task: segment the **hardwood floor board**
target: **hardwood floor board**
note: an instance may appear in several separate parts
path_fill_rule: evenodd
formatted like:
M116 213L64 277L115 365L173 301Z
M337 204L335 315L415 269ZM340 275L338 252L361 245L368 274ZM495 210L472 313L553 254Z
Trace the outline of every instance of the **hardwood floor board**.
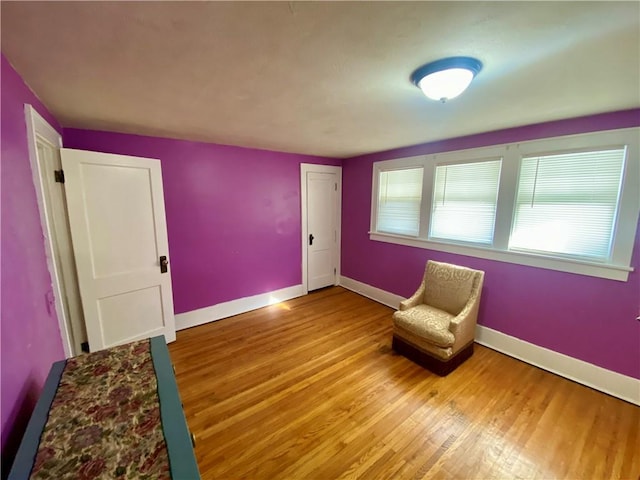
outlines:
M633 431L637 431L640 427L636 422L636 427L626 426L620 417L622 412L616 408L612 408L604 402L598 405L595 415L585 418L584 422L591 427L588 434L587 451L590 455L586 456L585 471L597 475L604 476L608 472L614 472L613 477L622 477L622 467L625 457L612 454L611 449L615 448L620 439L628 438L627 435ZM617 446L624 451L631 445L637 445L637 433L630 443L622 444ZM607 435L602 434L602 428L607 428ZM637 458L638 450L633 454ZM599 457L601 461L596 461Z
M356 369L336 382L333 376L346 366L350 366L361 357L376 355L376 349L373 345L365 349L362 345L355 341L355 345L350 345L351 349L344 352L345 357L340 356L341 363L334 363L334 358L330 358L326 367L321 363L306 363L304 368L299 367L277 378L272 378L260 385L232 397L223 400L214 406L219 412L228 416L229 420L225 422L221 422L209 433L214 433L218 430L226 427L228 423L236 422L253 414L263 408L267 408L266 414L271 414L270 405L280 406L278 402L297 400L289 397L296 395L302 400L308 397L308 390L313 386L315 395L326 396L325 388L333 387L335 388L348 383L350 378L359 374ZM197 412L196 415L207 416L209 411ZM303 407L304 403L293 401L293 404Z
M543 478L556 475L555 472L547 472L546 468L555 452L561 437L556 436L556 419L560 416L565 405L562 399L566 391L562 388L566 385L562 382L556 382L554 378L551 382L554 386L546 392L539 405L539 409L534 414L534 422L529 424L525 433L526 441L518 444L519 448L515 449L505 464L518 476L529 477L538 475L538 470ZM535 470L529 461L531 457L536 459ZM561 469L561 465L556 465L557 472Z
M476 447L482 436L482 431L468 428L472 418L477 418L481 423L483 412L491 409L495 404L489 401L485 406L483 411L479 412L470 416L465 415L460 411L455 410L451 412L451 423L445 426L445 432L449 435L443 444L447 449L441 449L441 455L436 459L435 463L429 465L428 470L426 465L422 466L419 472L423 477L428 474L437 477L451 477L451 472L455 471L456 465L450 460L455 457L464 458L466 456L459 456L459 451L466 451L472 446ZM485 460L485 452L477 449L478 458L473 462L476 467L481 466L481 461Z
M321 402L316 402L318 406L307 412L291 411L291 417L297 419L287 425L288 434L293 443L297 443L299 438L304 438L308 445L310 439L324 431L326 427L339 422L340 418L354 412L354 406L364 407L363 402L368 404L368 397L375 401L382 388L389 388L383 383L376 381L381 371L362 372L355 370L350 377L362 376L368 379L376 389L351 398L352 406L348 402L350 395L344 395L345 391L357 392L357 390L350 389L338 383L334 386L336 393L329 392L328 398L323 398ZM249 451L245 451L245 458L260 448L271 449L272 456L278 454L273 449L273 445L277 445L276 449L283 448L287 449L293 446L279 441L276 437L280 432L274 424L274 433L263 442L254 443ZM326 413L327 408L335 411L330 412L330 422L325 422L320 428L312 423L316 417L321 419L321 415ZM244 423L243 430L248 435L252 434ZM278 411L283 410L275 403L272 410ZM304 405L303 403L293 400L292 405ZM328 391L320 389L325 396ZM263 425L267 430L272 425ZM345 400L340 396L345 396ZM276 423L281 421L276 419Z
M631 425L628 429L627 434L622 440L625 452L620 460L620 464L618 468L620 472L619 477L622 478L631 478L639 472L640 472L640 455L638 455L637 447L640 445L640 419L638 419L635 426Z
M564 422L557 422L558 418L571 418L571 406L575 405L575 399L571 397L576 390L576 386L563 382L559 382L558 389L554 392L554 396L543 414L534 434L538 439L538 463L547 469L552 468L554 474L563 479L567 475L566 465L567 456L562 453L568 451L569 443L574 436L576 429L580 427L572 420L572 435L563 435L562 429L566 428Z
M526 384L530 389L524 398L524 405L517 421L507 433L504 439L509 442L508 446L495 464L498 474L497 478L504 478L506 472L517 472L522 465L528 473L531 469L529 463L529 451L532 457L539 454L545 449L544 444L540 445L536 443L532 447L532 442L537 442L537 434L540 417L547 407L553 396L553 389L543 381L546 373L537 369L530 369Z
M275 377L297 364L307 364L342 344L339 340L355 335L358 339L357 330L367 326L366 320L360 320L360 322L330 331L320 338L306 337L311 339L306 343L301 344L294 338L288 339L281 335L276 346L266 347L265 342L254 348L249 344L243 348L251 348L251 356L255 360L249 368L243 368L237 361L237 353L230 357L224 358L212 373L218 373L223 376L224 382L217 382L220 397L230 396L239 391L244 391L252 385L258 385L271 377Z
M392 402L379 402L374 410L370 409L366 413L359 409L352 413L351 417L357 425L357 429L350 429L337 433L339 441L335 442L331 437L324 438L318 446L299 459L296 463L292 465L292 470L304 464L300 473L309 475L315 478L332 478L338 475L334 470L335 466L354 458L370 445L370 442L374 442L382 437L381 429L384 430L392 428L412 413L413 407L409 405L401 398L397 398ZM314 459L328 454L330 452L332 463L318 465Z
M395 453L388 448L382 438L364 450L360 454L353 457L354 461L345 469L344 469L332 478L341 479L350 479L362 477L363 472L368 470L372 465L382 458L390 458Z
M357 458L360 456L367 456L367 452L366 448L369 442L378 441L381 445L385 441L389 431L399 431L404 423L413 414L413 407L405 403L400 403L396 404L388 404L386 408L380 411L379 414L372 416L368 422L358 422L359 429L351 432L343 439L346 443L345 447L335 456L337 461L329 470L324 470L328 475L333 476L337 475L340 463L348 463L350 458Z
M432 460L439 458L443 451L441 447L451 441L452 426L460 421L453 415L442 415L439 407L435 405L431 408L423 407L416 410L423 415L421 417L415 413L394 431L390 431L388 441L392 447L403 460L396 478L411 478L420 471L425 471L426 467L422 460L427 456ZM429 463L428 467L433 466Z
M518 393L506 389L502 392L498 392L487 402L478 402L474 395L458 395L457 398L462 398L466 401L450 402L451 414L457 422L454 427L448 426L447 432L455 431L456 437L454 442L433 468L433 474L437 476L455 476L467 471L471 468L491 470L498 457L494 452L497 447L500 453L504 448L503 438L519 414ZM503 380L506 386L520 374L515 369L505 373ZM476 382L468 383L468 389L473 390L477 388L487 380L479 377ZM450 460L455 457L459 457L465 460L457 463ZM505 396L513 397L514 401L504 403ZM474 429L468 428L470 424L484 427ZM465 455L461 455L462 452L469 452Z
M387 449L382 456L378 456L375 462L371 463L366 470L359 468L355 470L350 478L356 479L359 478L390 478L383 475L389 470L389 463L395 458L396 454L391 450Z
M537 427L535 416L532 416L532 411L527 412L524 408L524 416L516 415L518 410L514 410L514 414L513 423L505 430L500 430L493 432L494 436L488 439L486 449L496 448L495 453L495 460L491 467L498 473L493 478L503 478L508 471L517 472L521 467L525 467L525 471L531 470L526 449L524 446L528 440L535 431Z
M493 469L497 458L496 451L500 451L503 447L502 441L489 433L477 430L473 430L471 435L461 436L456 443L450 450L440 461L438 465L439 469L448 471L451 476L455 477L463 474L471 469L475 469L479 474L484 471L487 476ZM456 463L451 460L456 457L464 459ZM461 455L462 452L468 452L468 455Z
M344 355L352 355L352 350L359 350L371 342L359 335L355 335L354 340L347 342L331 343L321 348L313 344L303 347L294 348L290 347L283 347L282 356L265 357L255 352L251 352L252 362L252 367L244 372L245 376L249 379L241 384L243 388L233 383L239 383L237 377L242 375L242 369L234 368L229 375L225 375L215 382L218 389L232 388L232 391L220 391L221 396L228 397L241 393L252 394L247 390L256 386L264 389L264 382L271 381L275 384L279 381L278 377L283 374L291 374L292 370L296 373L303 373L313 370L320 370L327 364L339 362L344 359ZM263 372L256 372L261 368ZM273 366L274 362L278 366Z
M391 309L337 286L241 315L180 331L170 350L187 421L197 440L195 451L203 479L300 479L527 478L639 478L640 408L592 390L478 345L473 356L447 377L438 377L391 350Z
M573 405L572 408L565 410L564 415L565 421L570 422L575 425L574 434L570 437L565 438L560 444L557 449L551 463L556 466L560 465L564 467L564 472L574 471L578 471L582 462L578 456L570 457L563 452L570 451L575 451L585 453L590 448L587 444L587 440L589 432L588 424L583 423L583 419L588 418L593 418L597 411L597 402L589 401L591 396L589 391L578 392L576 389L577 395L571 395L573 402L566 402Z
M265 441L253 444L245 454L259 457L268 450L273 455L279 455L280 451L286 452L295 448L297 444L303 442L308 447L313 445L315 438L319 441L327 436L332 437L334 429L343 430L344 424L355 411L367 407L369 403L375 402L387 386L376 381L382 375L378 372L359 369L349 376L354 379L362 374L374 383L370 392L365 391L365 386L361 387L363 391L360 396L353 385L346 385L339 383L333 386L331 390L323 391L324 397L314 403L313 408L309 408L301 400L292 402L300 408L292 410L292 418L296 419L289 422L285 428L278 429L277 425L271 426L273 433ZM355 398L348 392L356 391Z

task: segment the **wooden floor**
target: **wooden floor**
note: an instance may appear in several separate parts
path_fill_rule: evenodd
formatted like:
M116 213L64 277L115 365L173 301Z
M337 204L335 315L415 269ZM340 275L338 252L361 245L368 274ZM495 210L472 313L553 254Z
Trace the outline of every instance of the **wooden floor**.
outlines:
M289 479L386 478L403 479L436 478L480 479L559 478L567 479L640 478L640 408L541 370L478 345L473 357L444 379L436 376L391 351L391 309L336 286L287 302L180 332L170 350L188 423L197 440L196 454L203 479Z

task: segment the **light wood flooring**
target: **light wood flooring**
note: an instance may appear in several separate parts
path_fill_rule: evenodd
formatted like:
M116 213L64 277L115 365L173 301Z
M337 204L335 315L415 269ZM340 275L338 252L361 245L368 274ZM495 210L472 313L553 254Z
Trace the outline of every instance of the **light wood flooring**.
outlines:
M640 478L640 408L477 345L473 357L444 379L429 372L391 351L391 309L337 286L273 306L179 332L170 350L189 427L197 438L196 452L202 479L295 479L382 478L405 479L434 478L481 479L560 478L565 479Z

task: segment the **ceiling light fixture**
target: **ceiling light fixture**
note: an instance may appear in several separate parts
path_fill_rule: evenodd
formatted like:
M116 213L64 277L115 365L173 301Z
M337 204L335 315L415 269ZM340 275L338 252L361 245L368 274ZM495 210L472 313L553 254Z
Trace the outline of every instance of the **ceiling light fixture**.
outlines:
M470 57L449 57L429 63L420 67L412 73L411 80L415 85L419 87L428 98L445 102L460 95L469 85L473 79L482 68L482 63L477 59Z

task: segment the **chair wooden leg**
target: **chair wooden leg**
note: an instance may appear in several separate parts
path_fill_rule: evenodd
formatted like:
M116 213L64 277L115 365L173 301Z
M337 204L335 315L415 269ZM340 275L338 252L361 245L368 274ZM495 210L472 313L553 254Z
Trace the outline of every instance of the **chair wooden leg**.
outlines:
M474 342L472 342L461 350L447 361L441 360L419 349L405 341L401 338L394 335L392 343L393 350L413 361L419 365L441 376L446 376L466 360L473 355Z

